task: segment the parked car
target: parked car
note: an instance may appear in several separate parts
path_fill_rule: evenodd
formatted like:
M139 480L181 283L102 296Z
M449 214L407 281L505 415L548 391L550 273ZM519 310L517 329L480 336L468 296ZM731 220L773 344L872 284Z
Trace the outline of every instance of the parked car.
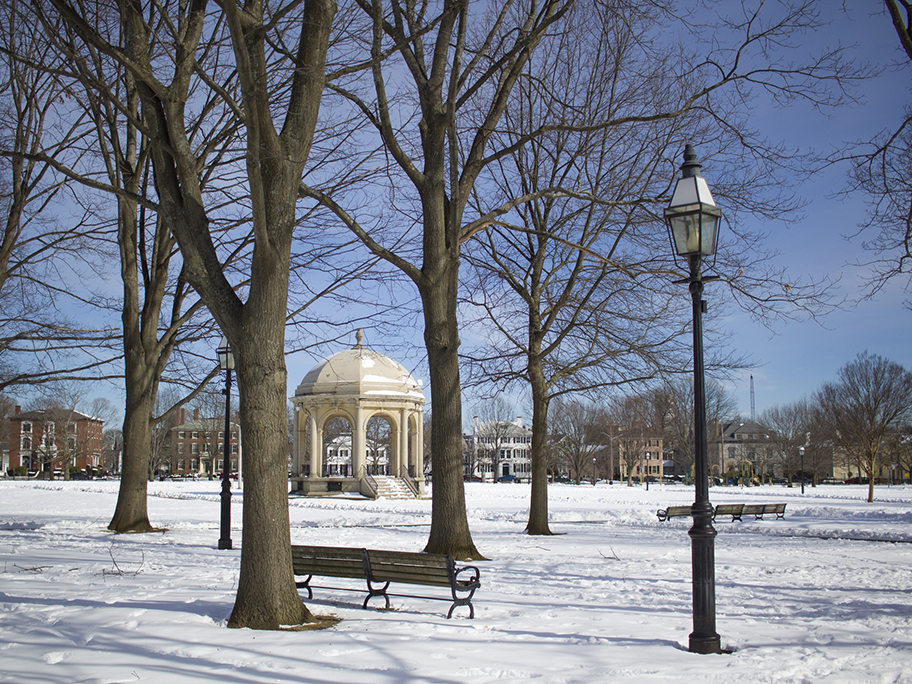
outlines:
M821 484L844 484L844 481L840 479L831 477L828 477L821 480Z
M865 477L854 477L846 480L845 483L848 484L869 484L869 478Z

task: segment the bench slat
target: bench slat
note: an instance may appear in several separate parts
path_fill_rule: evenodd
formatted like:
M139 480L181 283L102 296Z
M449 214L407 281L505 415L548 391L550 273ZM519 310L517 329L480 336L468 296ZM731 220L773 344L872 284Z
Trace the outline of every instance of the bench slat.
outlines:
M665 509L661 509L657 511L657 515L660 521L663 522L668 519L674 517L686 517L691 515L692 511L691 506L670 506Z
M717 515L729 515L732 517L732 521L739 520L740 522L744 504L720 504L714 509L713 520L715 520Z

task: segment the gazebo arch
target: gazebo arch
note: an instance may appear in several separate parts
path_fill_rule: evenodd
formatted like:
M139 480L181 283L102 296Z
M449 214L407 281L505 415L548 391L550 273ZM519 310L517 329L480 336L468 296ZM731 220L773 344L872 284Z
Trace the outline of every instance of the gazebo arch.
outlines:
M307 373L297 388L292 401L295 408L292 489L305 494L316 495L340 491L357 492L376 497L379 478L368 477L366 466L366 430L368 422L375 416L381 416L390 425L390 477L405 480L411 490L420 494L424 492L423 431L423 406L426 401L420 385L402 365L390 358L364 347L362 331L358 329L356 346L338 353L319 363ZM351 426L352 477L328 476L323 461L323 426L334 416L343 416Z

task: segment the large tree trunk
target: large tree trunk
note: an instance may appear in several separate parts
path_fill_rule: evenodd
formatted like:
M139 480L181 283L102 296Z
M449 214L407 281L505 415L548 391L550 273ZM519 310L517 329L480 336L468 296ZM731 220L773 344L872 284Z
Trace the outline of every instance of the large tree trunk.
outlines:
M290 545L290 525L287 498L288 493L286 404L287 376L284 358L284 318L285 298L281 280L277 277L272 296L271 314L260 311L247 325L235 348L240 401L245 481L243 508L243 547L237 596L228 626L258 629L277 629L282 626L314 622L315 618L301 601L294 582Z
M467 519L462 458L462 411L458 351L459 343L455 290L458 285L458 257L454 255L443 258L425 271L428 275L420 289L425 321L425 337L430 374L433 413L432 428L432 466L433 488L431 529L425 552L448 554L459 560L483 559L473 543Z
M548 423L549 396L539 354L535 352L530 343L529 364L529 375L532 392L533 415L532 420L531 477L531 494L527 533L531 535L550 535L548 505L548 482L547 465L548 455L546 447ZM539 350L541 344L537 344Z
M126 401L123 428L123 460L118 499L113 517L107 528L118 533L137 532L155 531L148 518L147 505L147 489L151 436L150 421L153 411L154 395L144 388L131 381L135 373L127 372Z
M118 229L123 297L121 320L123 332L125 375L125 407L123 429L123 459L118 500L108 529L121 533L130 532L149 532L154 530L148 518L147 505L147 492L151 447L151 428L159 378L157 370L150 370L146 353L157 353L157 329L163 298L164 284L168 277L167 259L163 271L160 264L154 264L150 270L154 282L146 282L145 310L141 312L138 274L137 209L135 202L119 199ZM138 175L128 178L128 189L136 193ZM146 329L142 329L145 322L150 322ZM129 161L135 162L135 154ZM157 231L164 229L158 224Z

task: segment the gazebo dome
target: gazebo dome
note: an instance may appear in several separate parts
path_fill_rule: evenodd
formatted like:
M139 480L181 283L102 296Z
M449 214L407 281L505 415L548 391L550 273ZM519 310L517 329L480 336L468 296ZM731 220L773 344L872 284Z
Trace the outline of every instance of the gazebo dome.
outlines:
M295 392L296 397L327 395L368 397L425 401L420 382L414 379L406 368L391 358L362 346L363 336L359 329L356 346L335 354L316 365L305 375Z

